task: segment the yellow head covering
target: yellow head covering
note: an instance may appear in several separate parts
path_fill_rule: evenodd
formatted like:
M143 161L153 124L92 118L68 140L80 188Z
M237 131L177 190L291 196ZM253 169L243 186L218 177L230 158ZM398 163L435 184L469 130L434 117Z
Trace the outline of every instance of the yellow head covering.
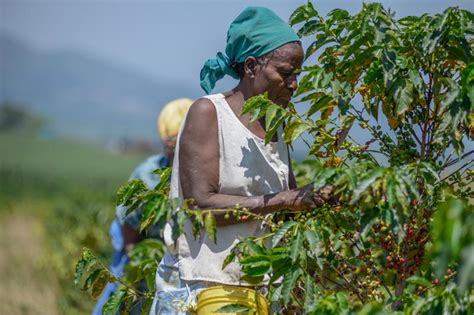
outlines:
M159 133L161 139L166 139L172 137L177 136L180 128L181 123L185 116L193 101L187 98L181 98L172 101L166 104L160 113L157 122L157 126Z

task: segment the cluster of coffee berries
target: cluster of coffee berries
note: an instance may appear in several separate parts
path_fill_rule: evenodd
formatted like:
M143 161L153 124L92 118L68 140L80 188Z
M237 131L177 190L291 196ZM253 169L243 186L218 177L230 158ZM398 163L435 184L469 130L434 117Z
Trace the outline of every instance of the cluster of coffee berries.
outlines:
M384 250L390 253L398 252L398 247L395 241L395 237L393 233L389 228L388 224L382 221L377 222L379 223L374 224L373 229L374 233L375 233L380 244Z
M383 295L379 290L381 285L380 280L371 278L372 277L366 277L362 283L364 294L367 298L371 300L378 299L383 299Z

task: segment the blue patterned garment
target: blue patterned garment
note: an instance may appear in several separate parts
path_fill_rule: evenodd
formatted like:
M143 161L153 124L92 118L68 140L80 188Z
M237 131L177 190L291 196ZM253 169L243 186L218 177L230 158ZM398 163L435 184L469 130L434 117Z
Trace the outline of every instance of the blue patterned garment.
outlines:
M122 277L124 274L124 269L128 262L128 257L124 249L124 241L122 233L122 226L125 222L136 230L139 230L142 210L139 209L126 216L127 207L121 206L116 207L116 218L111 224L109 232L114 251L110 268L113 274L117 277ZM160 177L152 172L156 170L170 166L169 160L163 155L159 154L150 157L138 166L132 173L129 179L142 179L149 189L153 189L160 181ZM119 283L108 283L105 288L92 313L94 315L101 315L103 306L111 295L118 289ZM160 238L160 231L162 227L158 226L154 226L148 231L147 238Z

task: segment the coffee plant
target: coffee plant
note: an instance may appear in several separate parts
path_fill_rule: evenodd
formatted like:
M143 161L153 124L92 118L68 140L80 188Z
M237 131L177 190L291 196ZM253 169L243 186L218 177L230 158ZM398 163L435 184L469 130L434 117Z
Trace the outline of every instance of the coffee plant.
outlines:
M289 23L298 28L299 37L311 39L294 103L310 103L307 112L299 114L292 103L286 109L276 105L262 95L247 100L242 113L252 113L252 120L264 119L268 142L280 126L284 126L284 140L289 144L301 137L308 146L311 158L294 167L299 185L312 183L316 191L330 185L338 202L304 212L281 211L268 218L258 217L246 209L193 210L175 200L168 200L166 183L149 192L140 181L129 182L119 193L119 203L129 205L131 210L143 207L142 229L162 221L173 221L173 237L178 237L186 220L191 219L197 232L203 227L212 239L219 240L213 213L224 210L237 218L264 220L269 230L263 237L245 237L234 247L224 265L237 260L241 265L245 281L252 285L268 287L270 300L279 304L285 313L344 314L381 314L385 313L426 314L468 314L474 312L474 235L472 147L474 136L474 71L473 54L474 14L466 10L451 7L439 14L395 18L394 13L377 3L364 4L361 11L354 15L340 9L333 10L324 19L310 2L294 10ZM136 292L132 284L124 284L123 288L111 298L114 311L140 298L151 299L153 286L148 293ZM123 281L106 275L104 266L92 258L96 269L86 278L84 288L97 292L98 280ZM92 256L88 251L78 265L80 283L82 271L92 267L83 262ZM156 263L133 280L156 270Z

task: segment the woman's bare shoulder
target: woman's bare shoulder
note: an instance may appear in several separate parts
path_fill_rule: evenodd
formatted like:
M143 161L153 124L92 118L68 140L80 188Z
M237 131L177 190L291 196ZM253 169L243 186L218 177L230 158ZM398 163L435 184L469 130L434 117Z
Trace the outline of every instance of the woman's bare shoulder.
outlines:
M204 122L207 121L211 121L216 120L216 110L214 105L210 99L204 98L200 98L193 103L190 108L187 116L189 121L193 121L197 119Z

